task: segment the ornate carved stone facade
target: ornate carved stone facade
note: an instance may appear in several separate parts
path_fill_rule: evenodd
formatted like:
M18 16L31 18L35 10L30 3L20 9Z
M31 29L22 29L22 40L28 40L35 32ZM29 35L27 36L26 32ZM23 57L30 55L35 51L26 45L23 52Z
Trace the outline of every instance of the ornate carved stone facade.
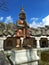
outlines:
M19 14L19 19L16 23L16 24L11 23L7 24L6 24L2 22L0 22L0 42L1 44L0 49L3 49L3 47L6 51L8 48L8 50L13 48L16 47L17 43L17 41L19 45L25 47L29 46L35 48L38 47L36 48L45 47L49 47L49 26L41 27L34 28L30 28L25 19L26 19L26 16L23 9L22 9L20 13ZM22 43L22 44L21 45L21 43ZM32 46L30 46L30 45L31 45Z
M17 31L17 26L14 24L13 23L5 24L2 22L0 22L0 36L6 36L11 35L15 35L16 29ZM41 27L33 28L29 28L31 33L31 35L35 36L39 35L37 36L41 35L39 36L43 35L44 37L44 35L49 36L49 26L44 26L46 27ZM20 20L17 21L21 23L19 24L22 24L22 21ZM25 25L27 25L26 23ZM6 25L6 26L5 27L5 25ZM28 27L29 27L29 26L28 25Z
M40 27L34 28L30 28L31 32L32 35L35 36L43 36L41 35L45 36L49 36L49 26L44 26L46 27Z

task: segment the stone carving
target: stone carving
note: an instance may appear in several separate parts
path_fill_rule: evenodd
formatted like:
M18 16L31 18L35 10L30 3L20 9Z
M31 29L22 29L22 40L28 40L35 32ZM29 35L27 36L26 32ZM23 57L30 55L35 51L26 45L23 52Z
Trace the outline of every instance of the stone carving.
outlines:
M38 60L40 60L39 56L37 54L37 49L25 49L19 50L13 49L11 52L10 60L13 62L13 65L20 65L18 64L23 65L38 65Z
M16 32L18 28L17 29L17 25L19 27L20 25L20 28L24 27L24 22L23 25L17 24L16 25L12 23L6 24L6 27L4 23L0 22L0 35L3 35L4 37L5 33L9 33L7 35L10 33L10 35L15 35L14 32L15 34L15 30ZM46 27L46 25L43 29L42 27L36 28L30 28L31 32L31 35L35 36L36 35L49 35L49 26ZM29 27L28 24L25 23L25 26L26 24L28 28ZM21 21L20 19L21 23L23 22ZM26 21L25 20L25 22L26 22ZM6 32L5 31L6 29Z
M49 35L49 30L46 30L46 35Z
M22 48L23 40L24 38L29 37L30 37L30 34L28 28L29 27L25 20L26 18L25 13L23 9L23 7L21 11L19 14L19 19L21 19L17 21L17 27L16 36L18 39L17 38L17 43L16 47L20 47L20 44Z

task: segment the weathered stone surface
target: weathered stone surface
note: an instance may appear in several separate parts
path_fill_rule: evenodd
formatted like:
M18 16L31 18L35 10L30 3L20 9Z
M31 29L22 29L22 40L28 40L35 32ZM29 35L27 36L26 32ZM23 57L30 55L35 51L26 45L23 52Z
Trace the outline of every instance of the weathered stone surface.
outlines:
M41 35L41 29L37 28L35 31L35 35Z
M46 30L46 35L49 35L49 30Z
M29 47L36 48L36 42L35 38L31 37L27 38L26 37L23 41L23 47L25 48L29 48L27 47L31 46ZM27 41L27 42L26 43L26 41ZM35 42L34 43L34 41L35 41ZM28 46L28 45L29 45L30 46Z
M49 35L49 26L44 26L46 27L41 27L35 28L31 28L32 33L33 37L35 35Z
M22 65L38 65L38 64L37 60L36 62L24 63L26 64L19 64Z
M5 52L0 52L0 65L11 65L7 59L4 53Z
M7 36L7 35L11 34L9 35L13 35L15 33L16 29L16 25L12 23L7 24L0 22L0 36L3 35Z
M40 59L38 55L37 57L37 49L27 49L17 50L15 49L11 51L11 55L10 58L14 65L15 64L22 64L23 65L23 63L33 62L32 63L32 64L37 61L37 64L39 59ZM27 65L26 63L25 65Z
M32 36L33 35L35 35L35 28L30 28Z
M4 37L0 37L0 50L4 50L3 47L3 43L6 38Z
M0 37L2 35L6 35L4 36L11 34L9 35L14 35L14 34L17 29L16 25L12 23L6 24L2 22L0 22ZM35 36L38 35L49 35L49 26L46 26L44 27L32 28L30 28L31 32L31 35Z

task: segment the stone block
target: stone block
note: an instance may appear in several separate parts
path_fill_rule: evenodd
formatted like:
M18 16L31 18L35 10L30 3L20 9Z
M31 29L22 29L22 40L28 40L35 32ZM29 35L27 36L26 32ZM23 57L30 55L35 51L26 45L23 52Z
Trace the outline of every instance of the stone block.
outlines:
M14 65L17 64L21 64L25 63L32 62L32 65L34 61L35 63L37 60L37 63L39 59L40 59L38 55L37 57L37 49L23 49L21 50L13 50L12 49L10 58ZM26 63L26 65L27 65L27 64Z

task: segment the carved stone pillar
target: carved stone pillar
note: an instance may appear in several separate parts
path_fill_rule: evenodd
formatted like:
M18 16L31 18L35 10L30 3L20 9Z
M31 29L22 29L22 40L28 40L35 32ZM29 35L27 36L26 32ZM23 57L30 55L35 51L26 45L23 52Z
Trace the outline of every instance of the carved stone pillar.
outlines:
M39 43L40 39L39 37L34 38L37 40L37 48L40 48L40 41Z
M3 46L4 42L4 40L7 38L1 37L0 38L0 50L4 50Z
M23 39L25 38L22 37L20 38L21 42L21 48L23 44Z
M47 38L48 40L48 48L49 46L49 37Z
M16 44L17 42L16 47L20 47L20 38L17 38L17 40Z

